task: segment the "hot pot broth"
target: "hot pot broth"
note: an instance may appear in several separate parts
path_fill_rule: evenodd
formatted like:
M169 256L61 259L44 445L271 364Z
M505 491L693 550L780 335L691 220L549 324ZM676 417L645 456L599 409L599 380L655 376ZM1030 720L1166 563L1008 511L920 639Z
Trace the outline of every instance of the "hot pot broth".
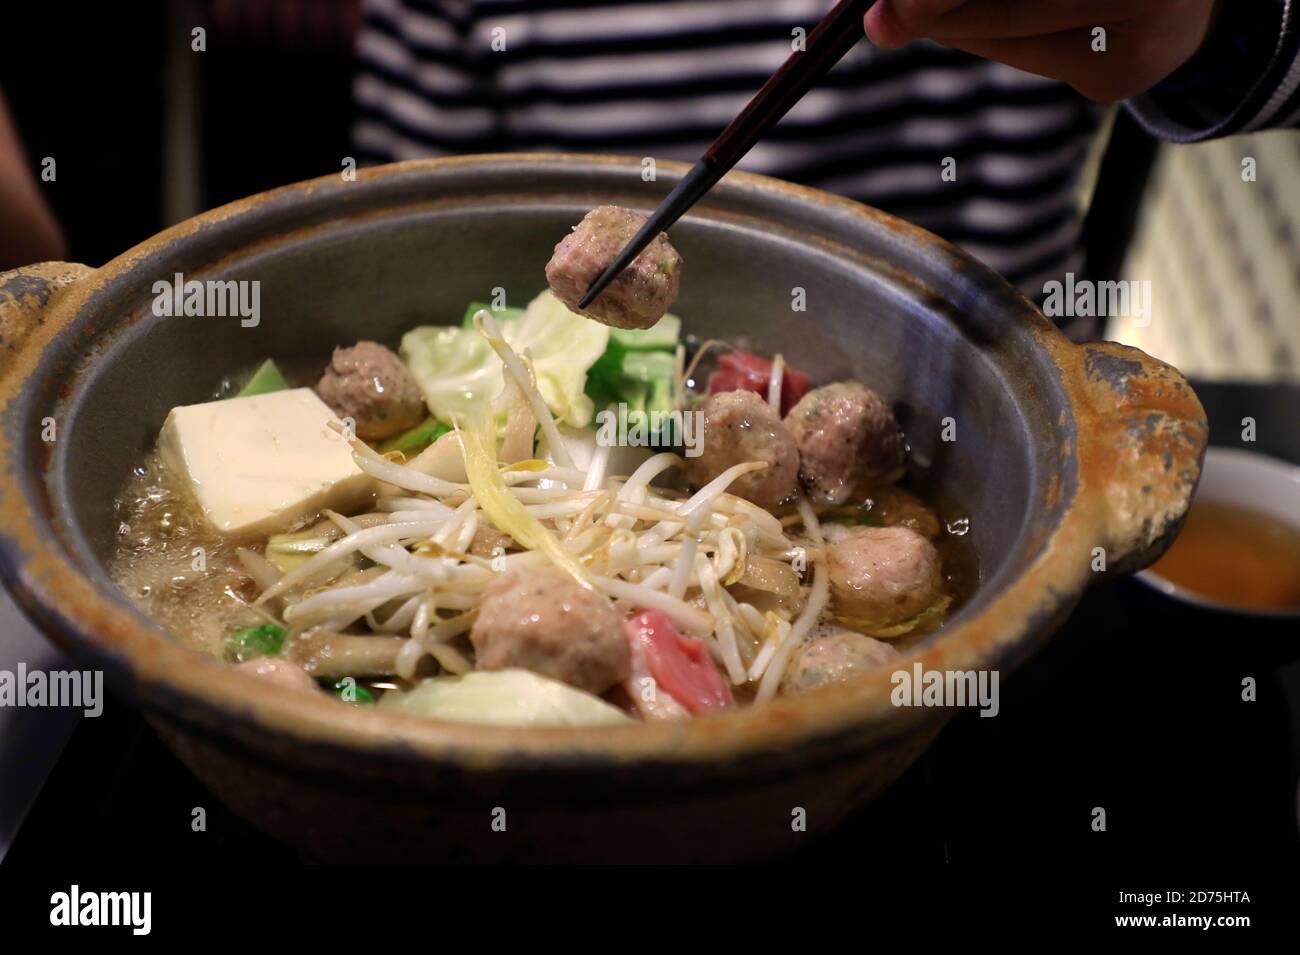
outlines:
M838 440L860 433L865 415L892 441L896 423L879 397L857 382L833 392L800 383L800 370L722 345L687 348L677 324L586 341L590 329L572 332L545 292L524 311L485 314L472 305L462 325L415 329L404 338L400 359L340 349L329 367L286 376L346 405L354 461L370 483L347 508L316 507L263 534L218 531L174 453L149 452L116 500L119 529L111 570L114 580L141 610L186 644L302 692L332 691L346 702L396 707L438 718L521 724L612 724L633 719L677 719L802 691L889 663L899 650L938 628L974 590L979 574L964 513L926 493L924 476L906 474L904 435L878 470L839 480ZM707 423L699 457L665 458L665 449L604 448L576 405L579 399L632 411L698 411ZM393 377L408 372L419 381L420 422L398 413L403 430L393 433L375 417ZM765 437L798 411L804 424L794 461L782 460ZM465 367L494 359L502 396L460 401L481 384ZM251 368L221 384L214 396L225 401L264 372ZM561 344L555 355L523 339L528 321ZM760 481L794 468L788 496ZM555 368L585 362L586 380L575 383ZM533 411L543 401L559 426L547 426Z

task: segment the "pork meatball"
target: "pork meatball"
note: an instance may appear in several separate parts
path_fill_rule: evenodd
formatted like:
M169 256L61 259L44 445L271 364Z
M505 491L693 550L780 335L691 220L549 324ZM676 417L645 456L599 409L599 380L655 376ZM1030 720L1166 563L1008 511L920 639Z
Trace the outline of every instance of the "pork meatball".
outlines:
M425 405L419 387L398 356L381 344L363 340L352 347L335 349L331 361L315 389L319 397L341 418L351 418L355 423L356 434L364 440L383 440L418 425L426 416Z
M798 693L826 684L845 681L861 673L889 662L899 656L898 652L887 643L848 630L829 630L804 644L789 665L783 678L781 688L782 693Z
M630 651L623 629L623 619L606 597L584 588L558 567L505 572L489 584L482 594L478 615L469 634L477 655L477 670L526 669L598 695L627 679L630 671Z
M694 484L701 487L735 464L757 461L765 463L767 467L743 475L730 485L729 492L744 498L763 508L770 509L788 501L796 495L800 456L793 439L775 411L756 393L744 389L711 395L699 407L703 417L701 452L697 457L686 457L686 476Z
M903 439L893 412L880 395L858 382L839 382L810 391L788 413L785 422L799 449L801 462L800 477L812 501L836 506L845 503L860 484L888 479L900 471L903 461Z
M914 530L898 526L854 528L828 541L829 576L833 606L839 616L868 622L876 626L890 626L912 618L932 605L940 593L942 582L939 554L932 543Z
M548 285L557 298L574 311L613 327L627 329L644 329L655 325L678 297L682 258L662 232L607 287L586 309L578 309L578 303L591 285L646 222L646 218L630 210L615 206L600 206L590 211L557 246L545 270Z

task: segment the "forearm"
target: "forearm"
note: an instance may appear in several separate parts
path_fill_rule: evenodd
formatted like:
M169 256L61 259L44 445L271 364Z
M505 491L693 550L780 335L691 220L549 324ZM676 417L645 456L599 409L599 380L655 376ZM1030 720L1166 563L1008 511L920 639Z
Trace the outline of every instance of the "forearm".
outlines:
M0 271L39 261L62 259L66 254L66 243L58 223L40 191L40 187L31 170L2 94L0 94Z

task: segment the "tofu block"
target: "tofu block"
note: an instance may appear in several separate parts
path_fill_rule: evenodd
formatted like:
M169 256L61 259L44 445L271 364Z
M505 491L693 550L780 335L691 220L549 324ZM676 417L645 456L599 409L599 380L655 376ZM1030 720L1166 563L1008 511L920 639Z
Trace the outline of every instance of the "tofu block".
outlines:
M355 465L347 440L327 426L340 419L307 387L172 408L160 433L159 444L166 465L189 484L204 517L220 533L233 537L253 537L281 531L326 507L346 512L360 505L373 488L373 481Z

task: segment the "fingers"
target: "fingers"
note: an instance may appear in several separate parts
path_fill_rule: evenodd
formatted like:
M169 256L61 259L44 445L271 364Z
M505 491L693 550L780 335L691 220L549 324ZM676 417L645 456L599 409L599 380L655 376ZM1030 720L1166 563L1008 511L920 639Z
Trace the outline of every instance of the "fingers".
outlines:
M948 40L1025 38L1117 23L1144 14L1146 5L1138 0L1090 0L1086 2L1072 2L1068 0L986 0L979 2L969 3L931 20L928 25L914 24L925 30L925 35L942 42ZM904 20L904 29L911 29L914 25Z
M928 22L964 4L968 0L878 0L864 17L864 25L868 36L875 45L886 48L898 47L923 34L916 32L915 28L917 24Z
M894 18L887 0L877 0L864 17L864 27L868 38L874 45L884 48L894 48L908 41L906 34Z
M920 37L1022 70L1066 82L1091 99L1109 103L1141 93L1185 62L1202 44L1215 6L1214 0L879 0L866 17L865 25L871 40L881 46L894 47Z
M1133 76L1129 72L1113 69L1093 48L1092 27L1086 27L1042 36L1001 39L977 39L949 42L944 44L980 57L1000 62L1017 69L1066 82L1089 98L1101 102L1116 102L1134 94Z

